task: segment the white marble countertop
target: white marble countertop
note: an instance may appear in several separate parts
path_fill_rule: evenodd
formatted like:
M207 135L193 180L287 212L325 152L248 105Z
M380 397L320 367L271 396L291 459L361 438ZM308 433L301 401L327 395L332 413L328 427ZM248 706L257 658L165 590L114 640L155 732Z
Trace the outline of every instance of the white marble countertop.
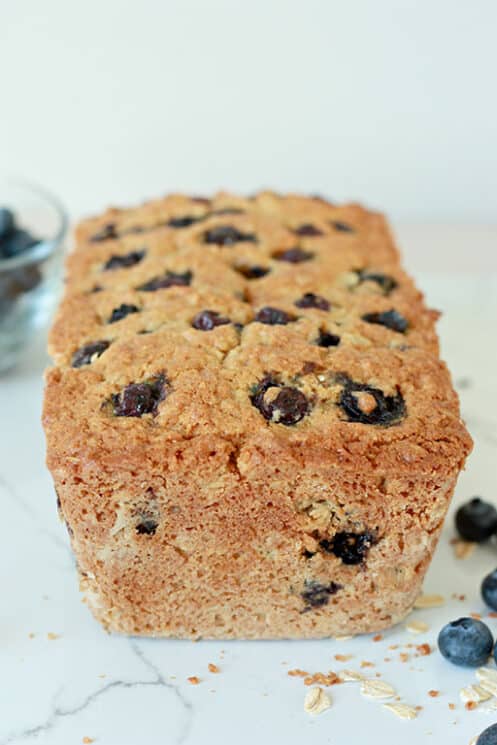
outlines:
M76 745L88 737L98 745L203 745L218 743L289 745L311 741L335 745L380 744L463 743L497 719L497 712L466 711L459 699L459 689L473 681L472 671L452 667L436 653L401 663L398 650L388 651L389 645L427 642L434 645L441 624L472 611L486 614L479 596L480 579L497 564L497 546L480 547L468 561L455 560L450 542L453 520L449 517L424 590L443 594L447 603L441 608L414 612L417 618L429 623L429 632L415 637L400 626L385 633L383 640L374 644L369 636L346 641L276 642L191 642L127 639L108 635L101 630L80 600L73 562L64 528L58 521L52 484L44 465L44 443L39 419L42 387L41 373L46 361L41 336L26 354L17 370L0 379L0 491L3 517L0 523L2 610L0 621L0 745L30 743L41 745ZM496 375L497 274L489 274L490 266L481 266L480 273L426 274L420 261L418 276L431 304L446 311L440 325L444 357L448 360L461 396L463 413L475 440L475 450L457 488L456 504L476 494L497 501L497 416ZM362 659L376 664L362 672L379 673L397 689L404 702L424 707L415 721L401 721L379 704L362 698L354 683L329 688L333 701L331 709L314 718L303 712L305 688L301 679L286 675L291 668L319 671L359 668ZM346 664L335 661L334 654L354 655ZM210 662L219 665L219 675L208 672ZM199 676L200 685L190 685L188 676ZM441 691L436 699L427 695L430 688ZM497 635L497 619L489 619L489 625ZM467 595L464 602L452 597L453 593ZM417 242L413 232L409 244ZM445 256L451 256L447 242Z

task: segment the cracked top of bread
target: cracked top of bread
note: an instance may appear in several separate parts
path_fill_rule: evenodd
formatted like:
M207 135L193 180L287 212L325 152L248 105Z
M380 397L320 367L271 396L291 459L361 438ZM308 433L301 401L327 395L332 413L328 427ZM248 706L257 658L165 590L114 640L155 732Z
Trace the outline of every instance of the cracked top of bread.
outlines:
M75 250L68 256L66 291L49 338L54 364L47 376L45 422L53 458L78 458L88 467L135 467L145 447L148 457L168 462L183 441L202 459L222 449L242 476L263 469L266 460L322 465L347 469L410 472L459 469L471 447L446 366L438 359L438 342L434 326L438 314L425 306L421 294L400 267L398 254L383 216L354 204L336 206L321 198L263 192L247 199L221 192L211 199L173 195L130 209L112 209L77 226Z

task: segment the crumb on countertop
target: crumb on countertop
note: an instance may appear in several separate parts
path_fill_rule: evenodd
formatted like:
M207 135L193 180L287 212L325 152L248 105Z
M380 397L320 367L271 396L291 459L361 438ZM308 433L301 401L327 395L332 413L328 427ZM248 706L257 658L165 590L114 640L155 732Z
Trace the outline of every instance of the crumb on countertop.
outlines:
M191 676L187 678L188 682L193 685L198 685L200 682L200 678L197 676Z
M221 672L219 667L215 664L213 663L209 663L208 666L208 670L212 673L219 673Z

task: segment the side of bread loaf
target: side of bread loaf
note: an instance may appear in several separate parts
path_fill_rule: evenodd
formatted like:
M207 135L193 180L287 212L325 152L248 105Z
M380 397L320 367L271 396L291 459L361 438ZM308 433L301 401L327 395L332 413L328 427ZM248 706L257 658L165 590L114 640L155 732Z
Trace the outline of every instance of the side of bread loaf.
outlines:
M380 630L401 619L411 608L432 555L457 478L471 447L446 366L439 360L435 318L404 270L383 217L357 205L335 206L321 199L263 192L248 200L222 193L209 200L173 195L127 211L114 209L77 227L76 247L67 260L67 289L51 331L50 348L55 365L48 371L44 412L48 459L77 560L84 594L96 617L110 630L157 636L239 638L317 637Z

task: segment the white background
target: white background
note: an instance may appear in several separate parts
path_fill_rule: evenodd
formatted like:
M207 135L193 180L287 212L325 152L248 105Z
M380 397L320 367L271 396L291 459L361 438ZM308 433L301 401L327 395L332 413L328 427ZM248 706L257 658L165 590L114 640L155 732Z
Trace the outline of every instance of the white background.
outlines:
M296 0L155 0L84 0L0 0L0 167L38 180L62 195L74 216L99 209L110 201L129 202L177 188L203 193L222 186L246 192L262 186L321 192L337 199L359 198L401 220L491 222L497 218L497 137L496 52L497 3L493 0Z

